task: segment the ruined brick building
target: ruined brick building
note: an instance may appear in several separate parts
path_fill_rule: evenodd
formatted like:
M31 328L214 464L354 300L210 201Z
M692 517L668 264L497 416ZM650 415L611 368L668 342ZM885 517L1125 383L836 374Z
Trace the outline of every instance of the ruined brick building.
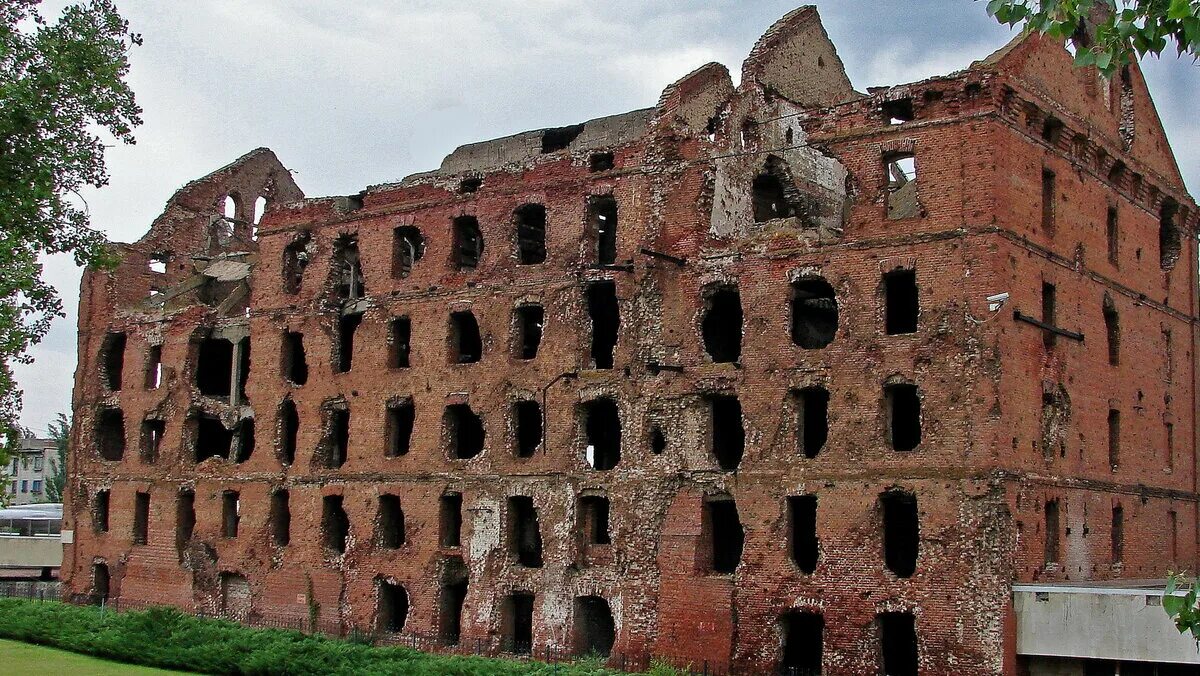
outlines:
M917 83L855 92L813 8L798 9L769 28L744 63L737 87L724 66L708 63L666 88L654 108L462 146L434 170L345 197L305 198L272 152L262 148L180 189L115 271L86 273L81 295L68 527L75 532L62 566L72 592L247 615L283 615L351 627L482 643L489 652L612 651L760 673L787 666L798 673L983 675L1031 668L1014 644L1014 584L1145 579L1200 565L1197 555L1196 364L1197 217L1136 64L1110 79L1074 67L1062 44L1026 36L965 70Z

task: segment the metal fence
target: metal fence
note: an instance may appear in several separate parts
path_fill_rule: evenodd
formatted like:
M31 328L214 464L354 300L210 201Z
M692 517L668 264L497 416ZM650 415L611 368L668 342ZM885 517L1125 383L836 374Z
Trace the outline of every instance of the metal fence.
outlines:
M649 670L653 659L648 653L631 654L615 650L607 656L581 655L568 647L507 642L498 645L489 639L464 637L452 643L446 637L406 630L396 633L365 630L336 621L317 620L306 615L289 615L198 608L190 612L197 617L231 621L248 627L282 629L377 646L401 646L424 652L539 660L551 664L576 662L582 659L602 660L608 668L637 673ZM0 597L26 599L43 602L63 601L79 605L93 605L103 612L121 612L162 607L162 604L80 595L63 598L63 586L57 581L0 581ZM681 673L691 676L734 676L732 669L710 667L706 660L699 664L679 669ZM781 676L819 676L820 671L785 667L774 672Z

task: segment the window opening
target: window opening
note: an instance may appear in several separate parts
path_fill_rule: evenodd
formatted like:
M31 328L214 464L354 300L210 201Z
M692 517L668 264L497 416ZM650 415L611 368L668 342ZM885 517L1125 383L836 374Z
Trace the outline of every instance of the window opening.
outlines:
M194 427L195 451L195 460L198 464L212 457L229 459L233 438L233 433L227 429L218 417L198 411L194 416L191 422Z
M919 313L919 292L917 287L915 270L894 270L884 275L885 311L885 327L887 335L897 335L915 333L917 329Z
M892 125L896 125L911 121L915 119L913 103L911 98L906 97L898 99L885 101L881 103L881 110L884 118Z
M1111 522L1111 560L1113 564L1118 564L1123 561L1124 541L1124 514L1122 505L1117 505L1112 507Z
M233 379L235 388L230 400L230 405L241 405L248 401L246 391L251 363L251 344L248 336L238 341L235 347L235 354L237 367Z
M151 255L148 261L148 269L152 272L158 274L165 274L170 260L170 254L166 252L158 252Z
M290 542L290 500L289 491L282 489L278 489L271 494L270 513L270 520L272 544L276 547L287 547Z
M901 491L889 491L880 496L883 519L884 562L888 569L901 578L908 578L914 574L919 550L919 519L916 495Z
M482 342L479 326L475 317L471 311L451 312L449 331L451 363L463 364L476 363L481 360L482 350Z
M254 206L254 210L253 225L259 225L267 207L267 199L261 195L256 198Z
M1054 284L1042 282L1042 322L1047 325L1052 326L1057 326L1056 313L1056 288ZM1043 342L1046 348L1052 348L1056 343L1056 334L1051 331L1043 331Z
M797 392L795 400L798 407L798 418L799 428L797 437L800 452L807 458L815 458L823 448L828 438L828 409L829 395L828 391L821 387L808 387Z
M514 342L515 355L518 359L527 360L536 358L542 340L544 321L544 308L539 305L523 305L514 309L516 334Z
M1119 316L1112 298L1106 295L1103 306L1103 313L1106 332L1108 361L1110 365L1117 366L1120 362L1120 337Z
M406 278L411 274L413 265L423 257L425 246L424 239L418 228L411 226L401 226L393 229L392 277L396 279Z
M94 532L98 534L108 532L109 528L110 494L110 490L105 489L96 492L93 498L92 512L93 528Z
M727 471L736 471L743 456L745 441L745 432L743 424L741 406L737 397L728 395L714 395L709 398L710 408L710 448L721 469Z
M471 459L479 455L483 450L485 439L485 432L482 421L467 403L447 405L444 417L448 440L450 458L464 460Z
M285 248L283 265L284 291L288 294L294 294L298 293L302 285L304 271L310 261L310 253L311 235L307 233L302 233Z
M1056 190L1056 176L1054 172L1044 168L1042 172L1042 226L1045 233L1052 236L1054 234L1056 223L1056 203L1057 199Z
M469 177L461 180L459 187L459 192L463 194L470 194L478 191L482 185L484 179L477 177Z
M900 452L913 451L921 441L921 415L919 391L916 385L904 383L897 383L885 386L884 393L887 417L888 440L893 449Z
M154 390L160 387L162 380L162 345L152 345L148 347L146 355L144 377L145 375L144 386L146 390Z
M577 124L564 127L547 129L543 131L542 138L541 153L548 153L565 149L584 131L584 124Z
M649 444L651 452L655 455L659 455L665 451L667 447L667 439L661 427L657 425L651 426Z
M515 210L518 264L529 265L545 263L546 258L546 227L547 219L545 206L540 204L526 204Z
M884 673L890 676L918 676L918 649L914 615L910 612L886 612L877 615L881 644Z
M740 360L742 345L743 313L738 289L735 285L723 285L705 290L705 312L701 328L705 350L714 363L733 363Z
M281 404L279 409L278 420L280 443L280 459L283 464L290 465L294 464L297 447L297 440L300 421L295 403L290 399L285 399Z
M1048 565L1057 563L1061 560L1059 509L1059 503L1056 499L1047 501L1044 506L1045 535L1044 546L1044 562Z
M589 157L589 171L594 172L607 171L613 169L614 165L614 154L611 152L592 153Z
M439 542L441 547L457 547L461 546L462 510L463 499L461 493L448 493L442 495L439 502Z
M585 596L574 599L574 641L577 654L598 656L606 659L613 648L616 633L614 621L608 601L598 596Z
M176 509L176 551L181 555L185 548L192 538L196 521L195 510L195 493L189 489L183 489L177 494Z
M509 550L521 566L539 568L543 566L542 549L542 542L537 511L532 498L527 496L510 496L508 500L508 516Z
M122 410L117 408L109 408L99 410L96 420L96 429L97 447L101 458L108 461L118 461L122 459L125 448L125 435L124 418Z
M442 641L446 646L458 645L461 638L463 613L469 585L469 573L461 558L456 556L446 559L442 575L439 609L439 634Z
M233 379L234 346L231 341L209 336L200 340L198 348L195 373L196 385L201 395L216 398L230 398Z
M1120 461L1120 411L1111 408L1108 412L1107 422L1108 426L1108 442L1109 462L1110 466L1114 471L1118 469Z
M391 319L388 326L388 367L393 369L404 368L409 368L411 364L411 319L407 316L400 316Z
M1043 139L1052 145L1057 145L1064 128L1063 122L1053 117L1047 117L1044 121L1041 134Z
M709 545L709 571L714 574L729 574L734 572L740 562L744 544L744 533L735 503L732 499L712 499L705 502L704 534Z
M1163 203L1160 210L1159 242L1160 246L1160 266L1162 270L1167 271L1173 269L1181 254L1181 240L1180 229L1176 221L1179 210L1178 204L1172 199L1168 198Z
M484 243L477 217L464 215L453 219L454 264L458 270L476 269L483 254Z
M918 195L919 180L914 153L894 153L886 156L884 161L887 177L886 212L889 220L898 220L918 217L920 213Z
M231 195L226 195L223 200L223 216L228 219L233 219L237 218L237 204L235 198Z
M820 613L810 612L787 612L781 618L783 639L782 650L781 673L791 676L819 676L822 672L824 618Z
M377 624L380 631L391 633L399 633L403 631L406 622L409 606L409 600L406 590L400 584L381 579L377 581L378 589L378 613Z
M513 654L528 654L532 653L534 596L531 592L516 592L505 597L503 608L502 630L504 638L504 645L502 649Z
M789 546L792 561L804 574L812 574L815 570L819 555L819 542L817 534L817 495L802 495L788 497Z
M388 549L397 549L405 543L406 536L405 527L405 516L398 496L390 494L379 495L378 502L378 529L377 540L378 546Z
M110 332L104 338L101 350L101 360L105 387L109 390L114 392L122 390L122 375L127 338L125 332Z
M238 535L240 516L240 501L238 491L226 490L222 494L222 536L225 538L236 538Z
M1108 207L1107 212L1106 229L1108 261L1114 265L1119 265L1119 230L1118 211L1116 207Z
M342 495L325 495L322 500L322 517L321 524L324 548L338 555L345 554L350 526L347 514L344 508L344 500Z
M322 461L321 466L327 469L336 469L342 467L348 458L350 419L350 410L340 403L330 405L326 405L324 409L325 419L325 434L318 452Z
M838 306L834 290L830 284L823 279L814 278L798 280L791 285L791 337L794 344L805 349L821 349L830 344L836 336L839 321Z
M582 405L586 445L585 450L585 462L594 469L604 471L613 469L620 461L622 431L619 410L615 401L610 398L600 398L586 402Z
M336 372L343 373L351 371L353 363L355 334L363 320L364 313L352 313L340 316L338 328L338 352L336 360Z
M386 457L398 457L406 455L409 451L415 420L415 408L411 398L390 403L387 408L387 448Z
M304 335L298 332L286 331L283 336L281 361L282 371L285 378L296 386L302 386L307 383L308 375L308 369L304 344Z
M337 276L335 280L335 289L337 297L343 300L355 300L366 296L365 278L362 269L357 235L341 235L334 241L334 260L332 268Z
M610 504L608 497L596 495L586 495L579 498L579 517L584 543L588 545L611 545L609 526Z
M237 447L235 456L235 462L239 463L243 463L249 460L254 450L255 444L255 423L253 418L248 417L243 419L238 423L236 437Z
M93 600L100 601L108 599L110 594L110 575L108 567L105 563L95 563L92 568L93 584Z
M753 216L755 222L764 222L776 219L789 218L797 215L797 207L801 205L801 200L792 175L786 163L779 157L772 155L766 159L763 170L753 179L751 187Z
M165 421L157 419L147 419L142 422L141 453L141 460L145 463L152 463L156 462L159 456L163 435L165 431Z
M148 537L149 513L150 509L150 494L145 492L135 492L134 515L132 541L134 545L147 545Z
M590 233L595 244L594 252L596 263L603 265L616 263L617 251L618 207L616 199L611 195L596 195L588 198L587 207L587 221Z
M591 355L594 368L601 369L613 369L615 347L617 343L620 324L620 316L615 283L611 281L593 282L587 286L587 300L589 316L591 320Z
M535 400L522 400L514 403L512 412L515 430L516 454L518 458L528 458L533 456L542 443L543 432L542 413L540 404Z

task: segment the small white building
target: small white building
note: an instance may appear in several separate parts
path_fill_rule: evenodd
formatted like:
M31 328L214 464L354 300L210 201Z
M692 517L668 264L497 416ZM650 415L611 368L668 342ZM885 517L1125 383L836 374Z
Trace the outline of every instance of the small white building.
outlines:
M46 502L50 499L46 495L46 481L58 472L58 453L53 439L21 438L20 449L9 459L9 466L5 469L8 485L5 489L8 494L8 505L20 505Z

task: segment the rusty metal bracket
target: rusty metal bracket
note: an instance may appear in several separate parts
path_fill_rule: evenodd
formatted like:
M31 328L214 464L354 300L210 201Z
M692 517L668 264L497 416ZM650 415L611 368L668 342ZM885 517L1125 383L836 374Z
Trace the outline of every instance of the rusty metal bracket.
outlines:
M1014 310L1014 320L1028 323L1055 334L1074 340L1082 342L1084 339L1084 334L1067 330L1041 321L1030 316L1022 314L1019 310Z

